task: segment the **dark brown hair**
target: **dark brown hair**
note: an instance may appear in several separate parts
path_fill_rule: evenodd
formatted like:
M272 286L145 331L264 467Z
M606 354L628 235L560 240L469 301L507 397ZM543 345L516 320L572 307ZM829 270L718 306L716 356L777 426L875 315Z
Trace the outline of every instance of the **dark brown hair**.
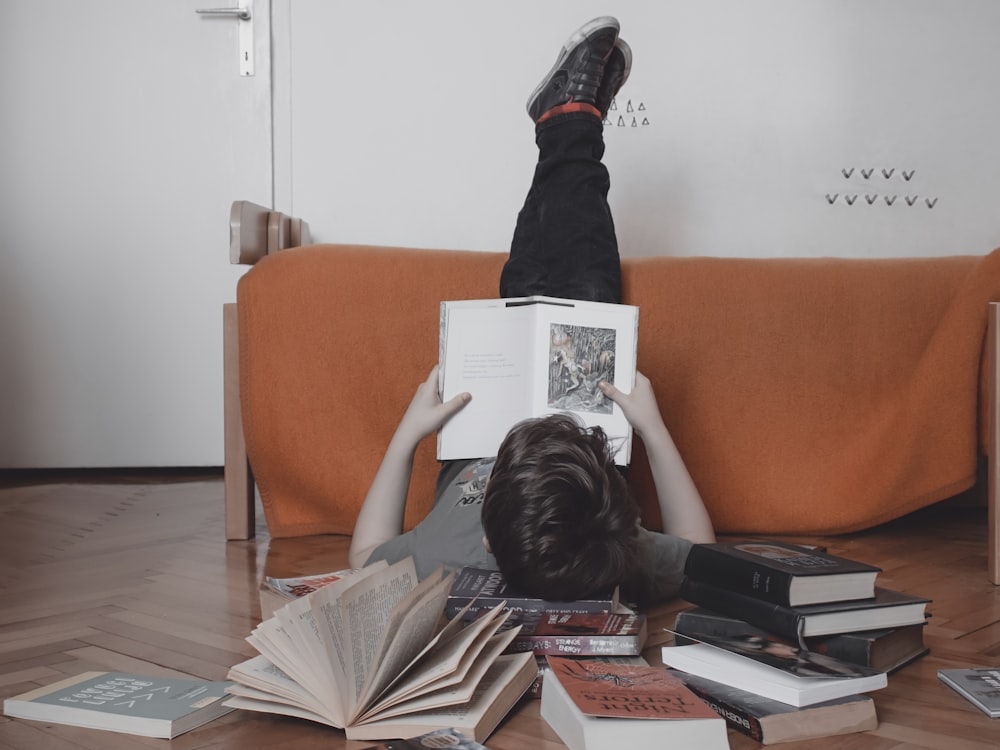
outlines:
M625 479L615 465L609 440L601 428L584 428L569 415L559 414L525 421L512 428L501 446L485 492L482 509L483 530L502 574L512 587L525 594L551 600L574 600L604 594L617 585L623 585L638 572L638 508L629 493Z

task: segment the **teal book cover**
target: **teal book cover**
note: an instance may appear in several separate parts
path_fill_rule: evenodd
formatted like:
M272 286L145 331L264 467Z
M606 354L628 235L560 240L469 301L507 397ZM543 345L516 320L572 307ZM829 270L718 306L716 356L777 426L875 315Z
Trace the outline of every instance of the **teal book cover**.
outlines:
M155 677L113 672L89 672L4 700L4 713L8 716L162 738L171 738L234 710L223 703L230 682L193 679Z

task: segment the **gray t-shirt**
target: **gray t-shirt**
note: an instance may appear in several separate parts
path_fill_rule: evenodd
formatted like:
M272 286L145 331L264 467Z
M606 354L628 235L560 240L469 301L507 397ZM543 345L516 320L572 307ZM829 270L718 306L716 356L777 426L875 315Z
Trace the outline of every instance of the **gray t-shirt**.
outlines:
M485 550L481 520L481 505L487 481L496 459L486 459L446 462L439 473L433 509L413 530L385 542L372 551L367 563L383 560L392 563L413 555L418 577L424 578L440 566L450 570L468 566L497 570L496 560ZM641 550L643 575L624 589L625 597L645 605L662 602L676 595L683 577L683 569L692 543L687 540L641 528L638 539Z

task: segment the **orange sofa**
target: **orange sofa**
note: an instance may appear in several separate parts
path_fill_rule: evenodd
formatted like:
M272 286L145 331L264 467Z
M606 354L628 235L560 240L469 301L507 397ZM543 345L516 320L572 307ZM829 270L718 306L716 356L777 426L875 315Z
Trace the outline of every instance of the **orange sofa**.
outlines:
M880 260L820 259L648 258L623 262L624 301L640 306L639 368L652 380L662 412L720 533L788 535L849 532L876 525L971 488L989 456L991 528L993 532L996 326L989 327L1000 299L1000 250L987 255ZM505 254L356 246L315 245L285 250L263 258L239 281L236 306L227 310L229 404L227 436L227 534L242 539L253 533L253 482L257 485L271 535L350 534L361 502L398 419L436 359L439 300L493 297ZM429 510L437 464L430 438L418 450L405 521L410 528ZM628 476L648 525L660 524L647 463L640 441ZM990 577L997 578L991 540Z

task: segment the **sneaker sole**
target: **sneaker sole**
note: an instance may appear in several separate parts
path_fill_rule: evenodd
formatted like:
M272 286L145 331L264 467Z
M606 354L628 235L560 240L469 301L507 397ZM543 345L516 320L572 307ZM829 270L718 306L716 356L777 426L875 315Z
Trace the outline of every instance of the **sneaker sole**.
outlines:
M527 102L526 108L530 111L532 104L542 91L555 72L560 68L567 58L571 50L583 41L591 34L599 29L611 26L618 30L620 26L616 18L609 16L595 18L588 22L575 31L564 44L555 63L532 92ZM631 54L627 58L630 66Z
M617 39L615 46L619 49L623 56L625 61L625 66L623 71L622 80L619 86L619 91L628 79L630 74L632 63L632 54L631 49L627 43L621 39Z

